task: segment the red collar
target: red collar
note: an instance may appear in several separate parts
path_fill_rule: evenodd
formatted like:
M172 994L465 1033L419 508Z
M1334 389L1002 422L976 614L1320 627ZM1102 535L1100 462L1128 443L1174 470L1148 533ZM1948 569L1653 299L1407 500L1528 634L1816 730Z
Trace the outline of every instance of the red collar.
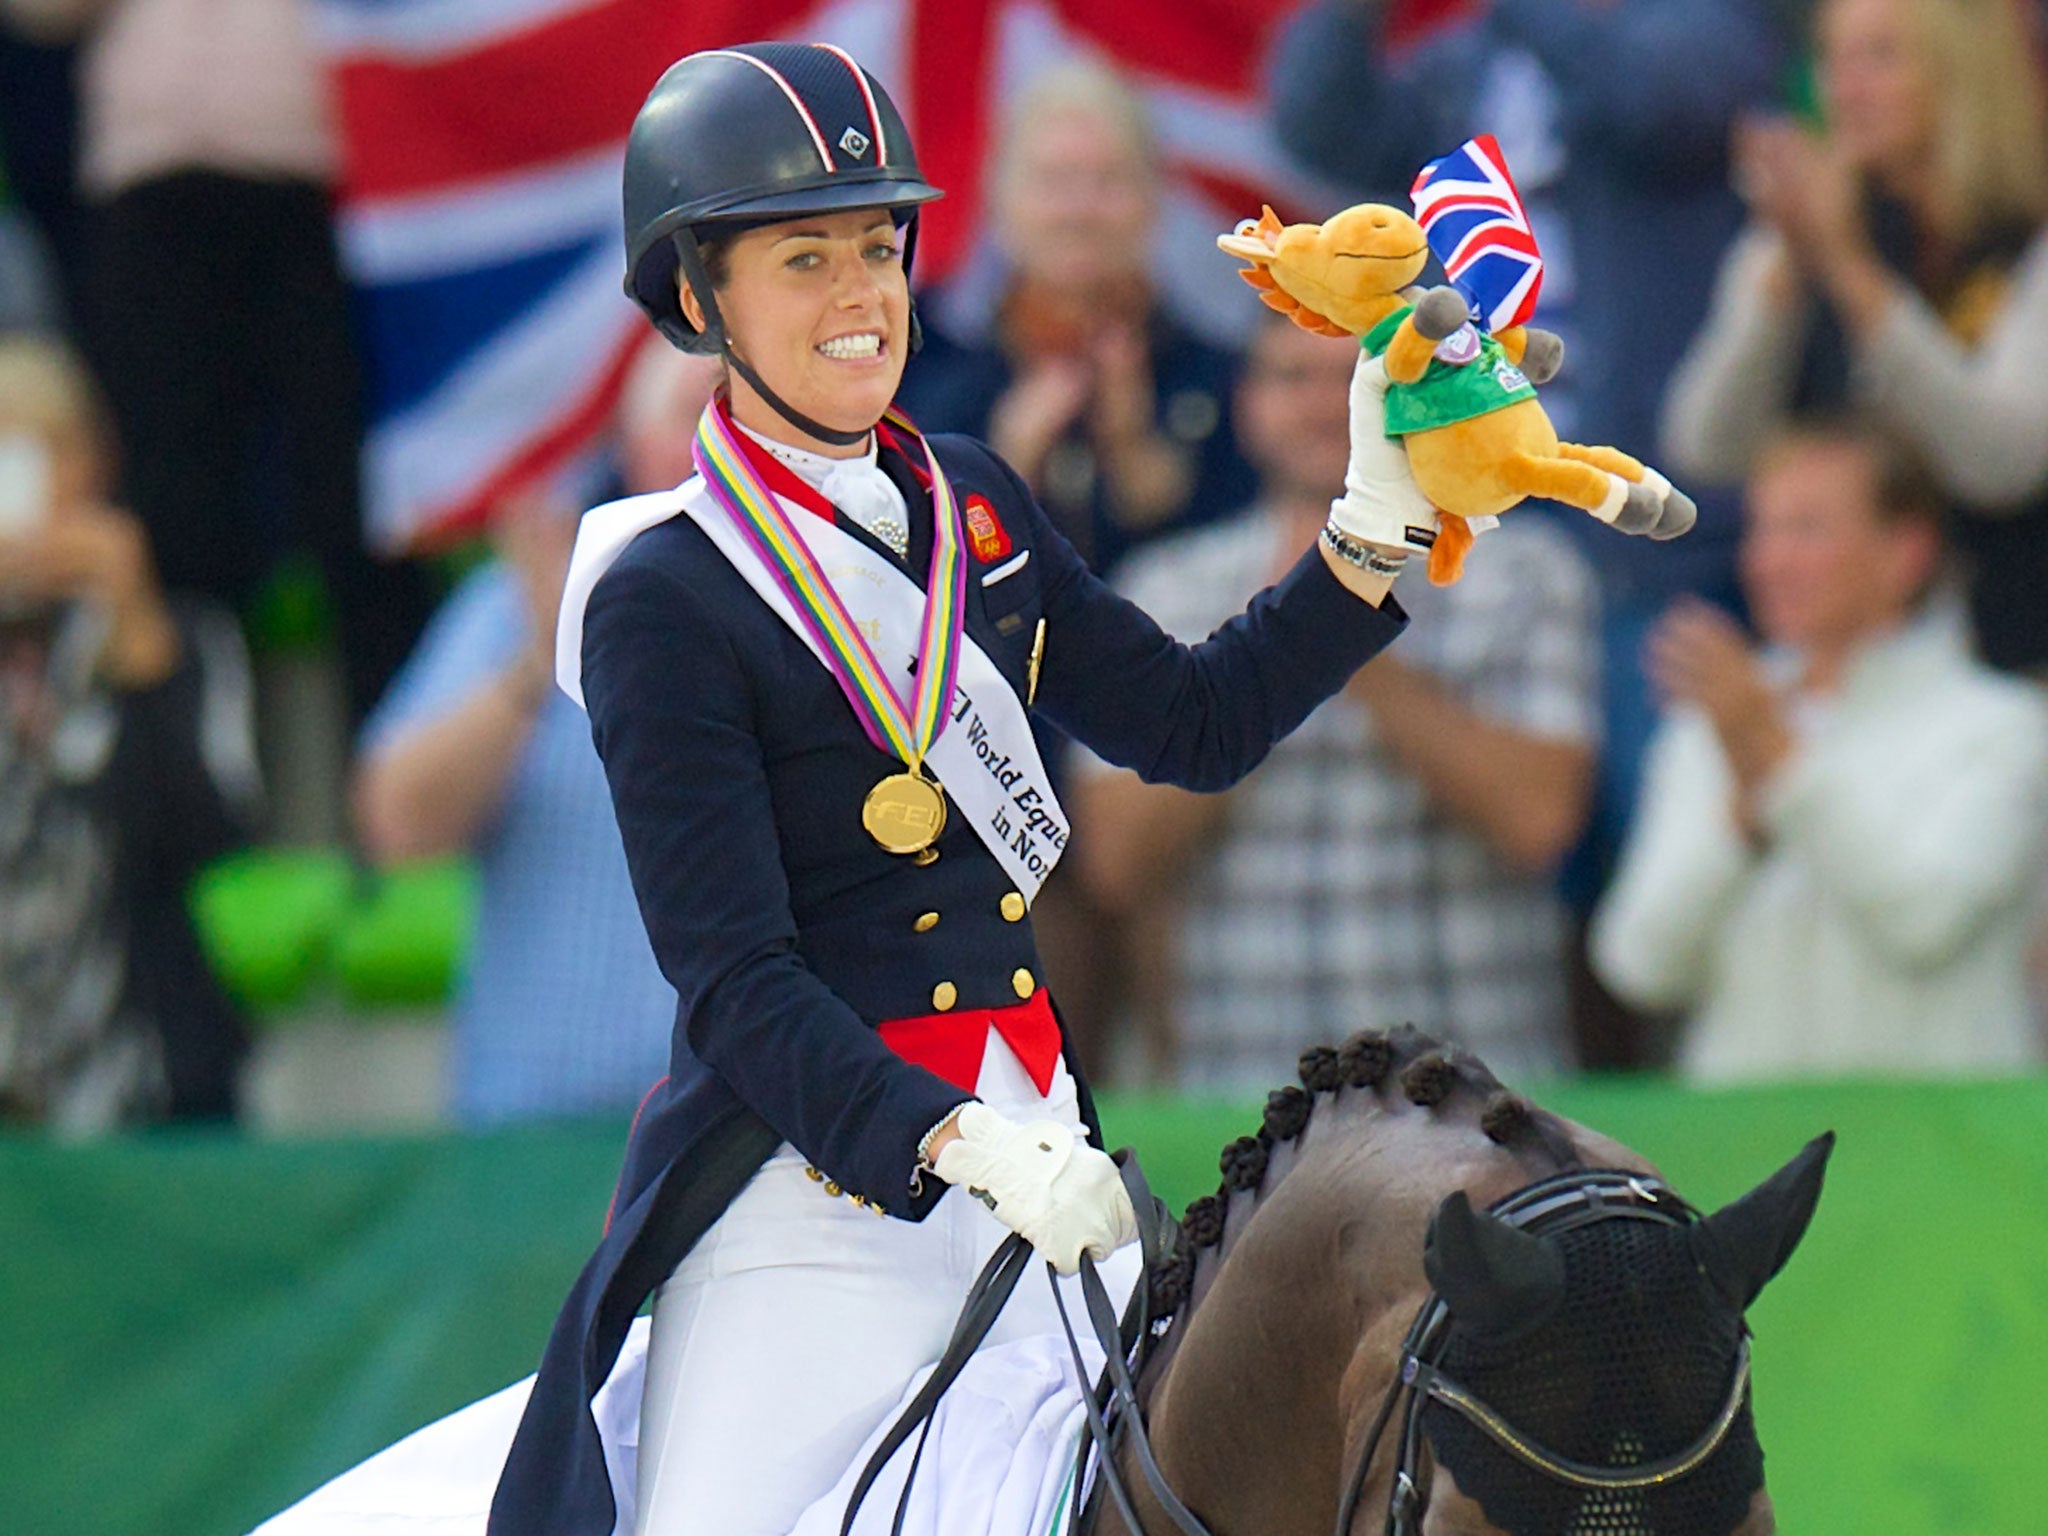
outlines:
M725 414L727 422L735 427L732 435L742 452L768 489L780 497L796 504L830 522L837 521L834 506L822 494L732 420L728 406L720 400L714 407Z
M829 501L790 467L732 421L728 404L722 400L714 403L734 429L732 436L767 488L778 495L829 521L836 521L836 511ZM924 444L913 428L900 431L885 419L874 427L879 449L895 453L906 462L920 485L929 492L931 479L921 453L911 453L906 441Z

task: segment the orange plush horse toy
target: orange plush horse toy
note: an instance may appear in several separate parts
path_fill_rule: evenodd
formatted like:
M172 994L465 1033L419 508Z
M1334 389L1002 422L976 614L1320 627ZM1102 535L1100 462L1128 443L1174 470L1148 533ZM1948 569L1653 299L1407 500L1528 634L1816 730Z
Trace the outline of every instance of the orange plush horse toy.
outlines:
M1473 519L1494 519L1529 496L1550 498L1579 508L1622 532L1668 540L1689 530L1696 518L1695 504L1659 473L1615 448L1560 442L1535 390L1556 373L1563 347L1555 334L1520 325L1491 336L1472 324L1467 301L1454 287L1415 288L1429 251L1417 220L1393 206L1368 203L1346 209L1320 224L1282 225L1271 209L1217 240L1220 249L1251 264L1239 273L1268 304L1318 334L1358 336L1362 353L1353 386L1352 467L1343 502L1364 508L1368 542L1429 553L1429 578L1440 585L1456 581L1474 537ZM1426 503L1388 514L1385 484L1375 492L1367 465L1397 444L1406 451L1408 470ZM1361 410L1361 391L1383 395L1383 408Z

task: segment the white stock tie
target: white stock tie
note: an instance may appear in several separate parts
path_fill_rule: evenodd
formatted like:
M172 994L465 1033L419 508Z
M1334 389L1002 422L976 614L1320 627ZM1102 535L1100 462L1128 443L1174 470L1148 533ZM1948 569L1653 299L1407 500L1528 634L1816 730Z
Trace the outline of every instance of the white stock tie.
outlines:
M901 557L908 555L908 513L903 495L894 482L878 467L876 446L872 437L866 454L850 459L836 459L769 439L742 425L739 429L788 466L856 524Z
M871 458L835 461L819 489L835 506L900 557L908 555L907 512L901 491Z

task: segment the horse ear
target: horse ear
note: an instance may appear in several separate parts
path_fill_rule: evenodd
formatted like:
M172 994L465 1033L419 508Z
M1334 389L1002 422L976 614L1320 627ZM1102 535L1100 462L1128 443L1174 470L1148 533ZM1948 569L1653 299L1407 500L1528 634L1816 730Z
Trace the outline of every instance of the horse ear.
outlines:
M1565 1277L1564 1260L1552 1243L1511 1226L1490 1214L1474 1211L1463 1190L1446 1197L1433 1216L1424 1247L1425 1274L1458 1323L1478 1335L1507 1339L1544 1321L1564 1295Z
M1826 1164L1834 1142L1832 1130L1812 1140L1784 1166L1756 1188L1694 1225L1687 1234L1695 1259L1716 1289L1740 1310L1746 1310L1764 1286L1784 1265L1806 1231L1821 1191Z

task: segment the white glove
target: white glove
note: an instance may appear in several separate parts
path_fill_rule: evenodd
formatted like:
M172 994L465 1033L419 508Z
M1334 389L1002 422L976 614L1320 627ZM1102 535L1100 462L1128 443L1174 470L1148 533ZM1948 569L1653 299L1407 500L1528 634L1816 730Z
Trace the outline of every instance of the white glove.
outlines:
M1384 428L1384 399L1389 382L1383 358L1368 356L1361 350L1350 389L1350 454L1343 496L1332 503L1330 516L1338 531L1351 538L1388 549L1427 553L1440 526L1437 510L1417 486L1410 471L1406 450L1399 440L1387 438Z
M1135 1216L1116 1164L1104 1153L1077 1140L1069 1127L1050 1120L1020 1126L977 1100L963 1105L955 1120L960 1135L940 1150L931 1166L939 1177L987 1203L1000 1221L1023 1237L1061 1274L1075 1274L1084 1250L1099 1261L1138 1236Z

